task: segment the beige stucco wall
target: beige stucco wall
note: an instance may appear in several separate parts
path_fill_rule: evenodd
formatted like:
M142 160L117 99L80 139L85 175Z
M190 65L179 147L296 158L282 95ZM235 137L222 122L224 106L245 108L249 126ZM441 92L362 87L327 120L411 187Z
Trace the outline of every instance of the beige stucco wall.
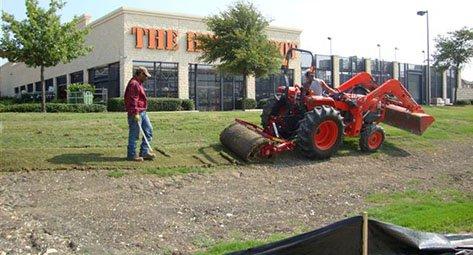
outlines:
M93 50L88 55L78 58L67 64L60 64L54 67L45 69L45 80L66 74L69 83L69 74L80 70L84 70L84 81L88 81L88 74L87 69L98 66L111 63L118 62L123 52L123 15L117 13L116 15L106 16L90 24L92 29L86 39L87 44L93 46ZM40 72L39 68L29 68L23 63L12 63L8 62L1 67L1 95L14 96L14 87L20 86L36 82L40 80ZM56 82L54 78L54 86L56 86Z

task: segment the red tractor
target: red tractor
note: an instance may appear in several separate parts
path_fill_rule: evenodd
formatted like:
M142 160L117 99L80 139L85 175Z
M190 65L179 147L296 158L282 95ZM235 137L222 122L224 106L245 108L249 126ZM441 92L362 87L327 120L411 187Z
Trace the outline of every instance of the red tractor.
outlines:
M267 157L290 150L298 149L309 158L326 159L336 153L342 142L343 136L354 137L359 137L359 144L362 151L373 152L379 149L384 142L385 134L379 123L382 122L408 131L420 135L434 122L434 118L424 112L401 83L397 80L391 79L378 86L374 81L371 75L362 71L335 89L328 88L324 95L316 95L310 90L299 85L278 87L276 97L268 102L263 111L261 118L262 127L237 119L235 123L226 128L220 135L221 142L234 153L245 160ZM286 57L287 64L295 52L299 52L311 58L310 73L315 69L315 58L310 51L299 49L290 49Z

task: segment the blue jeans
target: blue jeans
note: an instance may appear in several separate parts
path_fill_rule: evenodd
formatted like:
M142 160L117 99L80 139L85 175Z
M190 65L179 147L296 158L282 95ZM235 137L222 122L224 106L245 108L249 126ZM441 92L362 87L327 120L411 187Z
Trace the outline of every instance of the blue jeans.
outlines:
M140 130L137 122L135 121L134 116L128 116L129 134L127 150L127 159L133 159L136 155L136 142L139 138ZM145 111L139 113L140 117L140 123L146 137L151 145L152 136L153 130L151 123ZM142 138L139 155L141 156L148 153L148 148L144 138Z

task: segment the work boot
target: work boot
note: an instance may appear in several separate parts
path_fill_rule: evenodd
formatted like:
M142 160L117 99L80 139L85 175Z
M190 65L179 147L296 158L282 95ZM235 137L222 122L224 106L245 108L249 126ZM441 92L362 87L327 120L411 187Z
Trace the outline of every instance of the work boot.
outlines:
M140 162L144 161L143 157L136 156L133 158L127 158L128 161Z
M154 160L154 159L156 156L156 154L151 152L147 152L146 154L142 154L141 157L145 160Z

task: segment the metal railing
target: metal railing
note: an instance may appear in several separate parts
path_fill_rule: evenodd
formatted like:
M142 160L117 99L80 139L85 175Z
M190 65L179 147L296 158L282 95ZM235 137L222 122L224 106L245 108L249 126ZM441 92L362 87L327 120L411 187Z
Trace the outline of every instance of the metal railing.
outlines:
M41 102L42 98L42 96L41 92L36 92L38 91L32 92L21 91L20 93L15 94L15 96L17 99L21 99L21 101L28 102ZM50 91L46 91L45 94L46 101L51 101L55 99L55 93Z
M95 89L94 98L94 103L101 103L106 104L108 100L108 89L106 88L97 88Z

